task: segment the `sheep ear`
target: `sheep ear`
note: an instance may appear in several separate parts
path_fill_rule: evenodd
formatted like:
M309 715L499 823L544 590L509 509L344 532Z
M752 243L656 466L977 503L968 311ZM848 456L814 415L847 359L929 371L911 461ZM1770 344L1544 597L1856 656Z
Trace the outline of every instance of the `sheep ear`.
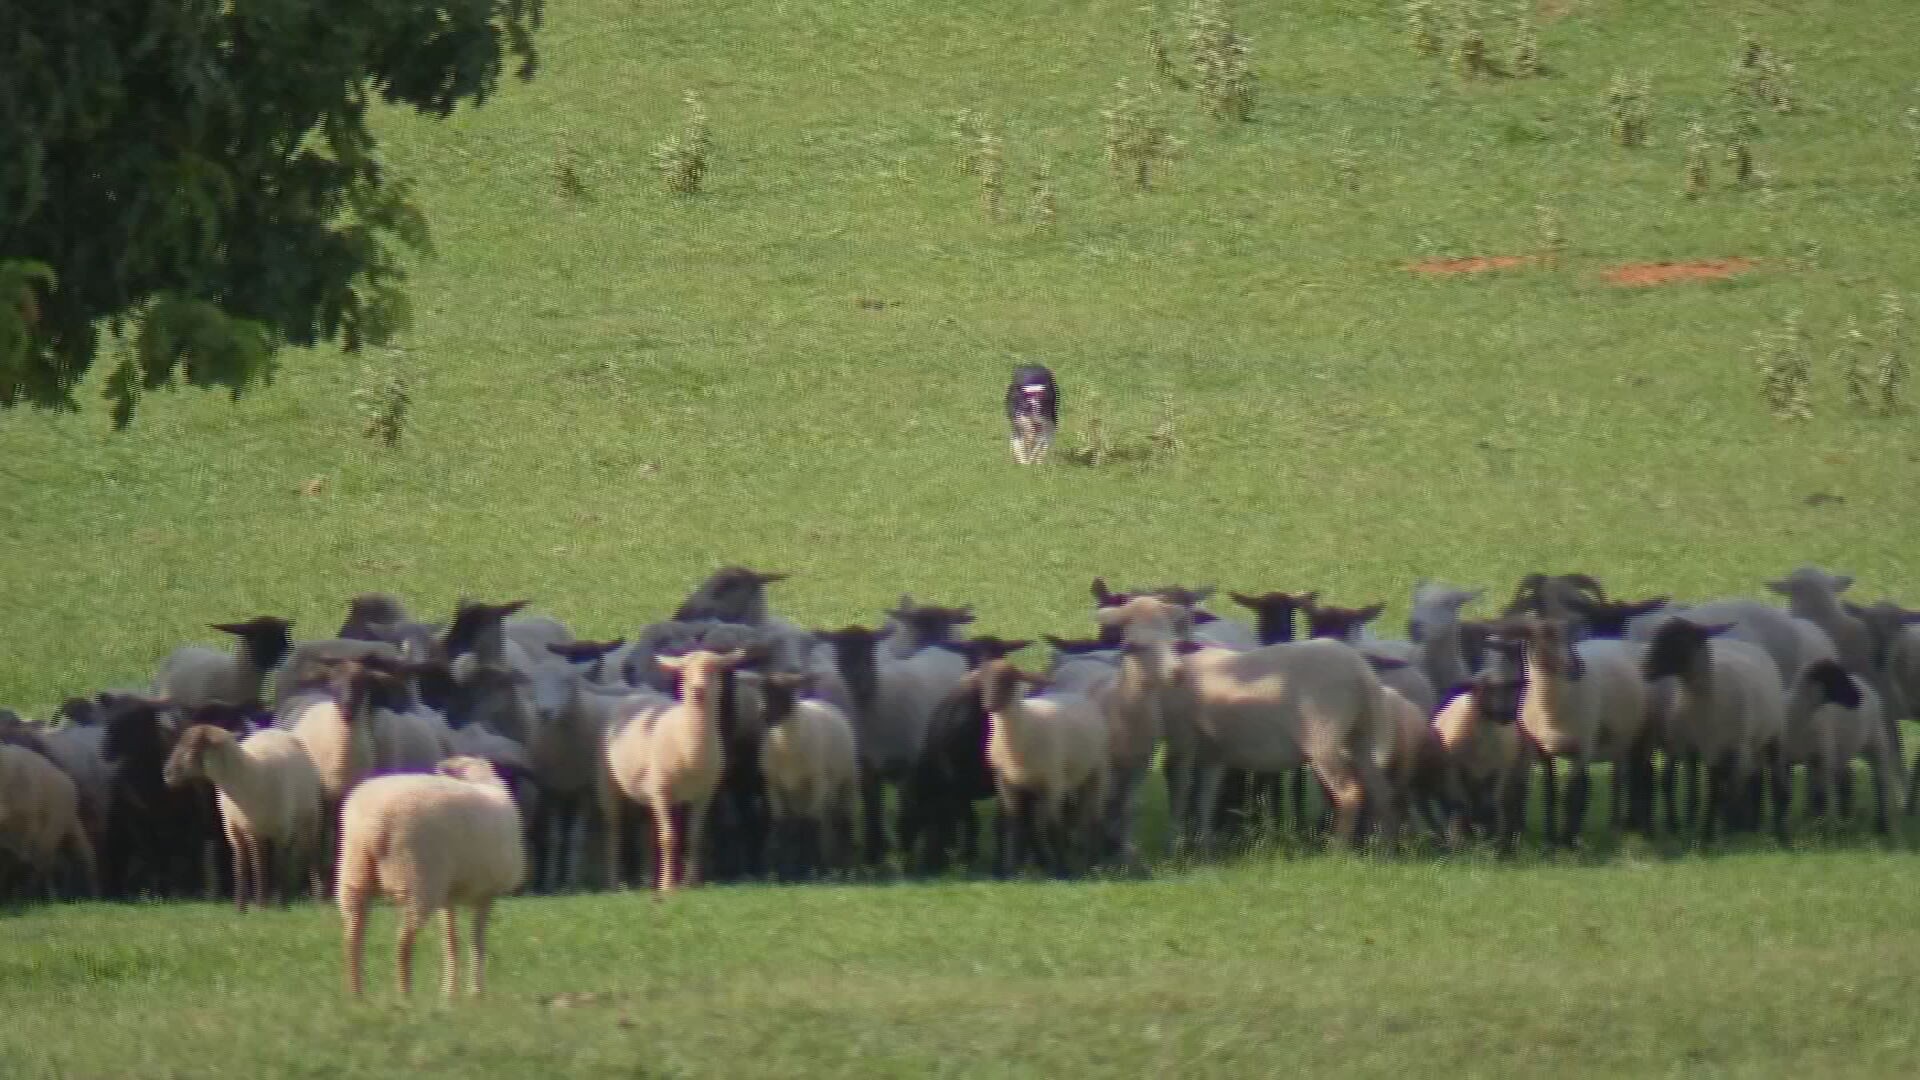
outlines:
M1830 576L1829 581L1832 591L1836 593L1844 592L1851 588L1855 580L1854 576L1847 574L1839 574Z
M789 578L791 574L784 572L753 572L753 577L761 584L771 584L783 581Z
M1379 617L1383 613L1385 606L1383 602L1378 602L1359 609L1353 613L1358 621L1362 623L1369 622Z
M687 666L687 658L683 656L671 656L663 655L655 657L655 663L664 670L675 672L683 672Z
M1251 609L1258 609L1261 605L1259 600L1246 594L1231 590L1228 595L1233 602L1241 606Z
M1696 624L1704 636L1715 637L1723 635L1734 629L1737 624L1733 622L1726 622L1722 623Z
M1204 603L1213 597L1218 590L1218 585L1206 585L1186 592L1185 599L1188 606L1196 606Z
M715 668L723 670L738 667L748 662L752 652L748 649L736 648L718 655L714 663Z
M1096 577L1092 580L1090 592L1097 605L1103 607L1112 606L1120 601L1110 590L1103 577Z
M1369 654L1364 654L1367 661L1376 673L1381 672L1406 668L1410 666L1408 661L1392 657Z

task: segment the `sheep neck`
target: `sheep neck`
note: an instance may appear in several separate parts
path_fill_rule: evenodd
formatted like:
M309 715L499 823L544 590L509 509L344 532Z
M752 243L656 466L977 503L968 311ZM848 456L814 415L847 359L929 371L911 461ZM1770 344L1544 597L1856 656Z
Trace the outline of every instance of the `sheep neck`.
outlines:
M1523 657L1523 686L1521 708L1522 713L1537 711L1549 717L1561 716L1568 697L1572 694L1576 677L1570 664L1548 665L1537 645L1530 642L1525 646Z
M201 771L214 787L244 809L259 805L270 795L273 781L241 747L238 741L222 741L205 746L201 760Z
M707 678L685 680L682 691L682 704L699 721L699 734L704 750L717 756L722 752L720 724L720 695L716 692L718 688Z
M1788 610L1791 615L1806 619L1826 629L1839 623L1844 613L1836 596L1825 589L1808 585L1798 585L1789 596Z
M1455 686L1469 681L1470 673L1462 656L1462 643L1459 625L1455 619L1447 618L1437 622L1421 647L1422 655L1428 658L1428 669L1426 673L1435 687Z

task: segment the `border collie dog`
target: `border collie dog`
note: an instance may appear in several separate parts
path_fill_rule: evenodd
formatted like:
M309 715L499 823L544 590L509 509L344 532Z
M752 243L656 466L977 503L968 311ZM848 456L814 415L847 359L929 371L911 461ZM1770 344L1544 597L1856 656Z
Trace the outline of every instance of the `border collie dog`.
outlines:
M1037 463L1046 456L1058 424L1058 393L1053 373L1043 365L1024 365L1015 368L1006 396L1006 410L1011 429L1011 447L1016 461L1022 465Z

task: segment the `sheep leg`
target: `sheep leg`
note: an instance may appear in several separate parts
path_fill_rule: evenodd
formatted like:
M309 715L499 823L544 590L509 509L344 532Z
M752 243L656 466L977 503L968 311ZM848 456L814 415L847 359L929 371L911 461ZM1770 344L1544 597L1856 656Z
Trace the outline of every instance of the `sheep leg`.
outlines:
M396 954L396 975L398 991L402 997L410 995L412 980L412 968L414 945L419 931L426 920L428 913L418 911L412 902L401 904L401 918L398 934Z
M862 765L860 782L865 838L865 860L870 867L879 868L885 863L887 856L887 841L884 818L884 794L881 780L877 772L869 766Z
M1776 740L1766 751L1767 774L1772 797L1773 826L1776 840L1784 848L1790 845L1789 826L1789 814L1792 797L1791 773L1782 745Z
M1701 815L1701 840L1704 845L1713 843L1716 833L1716 826L1722 823L1727 816L1733 798L1732 783L1734 779L1734 767L1730 757L1723 755L1708 764L1705 779L1707 787L1705 802Z
M257 908L266 909L270 874L270 869L273 865L273 858L280 845L255 837L251 844L254 903ZM236 881L236 892L240 886Z
M1650 739L1643 734L1629 749L1626 767L1628 776L1627 793L1628 805L1627 828L1651 839L1654 831L1654 791L1653 750Z
M343 955L348 995L357 998L363 995L363 969L365 922L370 895L363 890L342 894L340 903L343 917Z
M1227 771L1223 766L1207 765L1197 768L1195 783L1197 790L1197 820L1195 824L1194 849L1196 854L1210 854L1215 850L1217 842L1215 814L1219 804L1218 793Z
M444 937L442 983L442 995L450 999L456 995L459 982L458 976L459 954L457 919L457 905L450 902L443 910L443 933Z
M1851 762L1836 763L1835 776L1837 816L1851 820L1854 810L1855 780Z
M1684 823L1689 830L1701 825L1702 801L1702 756L1696 751L1687 751L1680 756L1681 779L1684 791Z
M1511 772L1506 779L1498 809L1498 841L1501 854L1511 856L1516 849L1519 838L1524 830L1530 771L1523 765Z
M1582 845L1585 820L1589 804L1591 784L1591 763L1583 757L1571 762L1572 776L1568 784L1564 844L1568 849Z
M1543 837L1546 846L1551 847L1557 843L1560 834L1558 829L1559 813L1555 757L1542 751L1540 758L1543 788L1542 799L1543 819Z
M655 802L653 807L658 853L658 871L657 890L661 893L672 892L678 886L678 867L676 825L672 806Z
M1830 789L1834 787L1839 770L1838 763L1832 763L1833 767L1816 755L1805 763L1807 798L1806 820L1827 819L1830 813L1829 802Z
M248 908L249 894L248 873L252 864L249 838L232 823L228 823L224 830L230 847L233 867L233 898L238 912L244 914Z
M493 902L491 898L483 898L476 901L473 911L470 939L471 956L470 963L471 982L470 993L477 998L485 992L486 932Z
M1197 808L1192 801L1196 766L1193 758L1187 754L1176 755L1169 752L1165 765L1169 801L1172 850L1177 853L1190 850L1197 839ZM1130 787L1128 779L1123 772L1118 779L1113 795L1116 803ZM1121 809L1117 805L1109 815L1110 829L1113 819L1121 815Z
M1365 786L1354 769L1342 766L1335 771L1316 766L1335 806L1336 819L1334 829L1336 837L1348 846L1357 849L1362 841L1361 828L1366 799Z
M1920 812L1920 758L1914 762L1911 777L1909 781L1905 807L1907 816L1911 817ZM1896 761L1905 759L1896 756Z
M93 846L83 827L76 820L67 839L81 870L84 895L90 898L97 898L100 894L100 884ZM4 896L4 889L0 889L0 896Z
M708 814L708 805L701 800L688 805L685 811L686 818L684 848L685 852L681 883L687 887L697 886L701 881L704 855L701 845Z
M1898 775L1886 758L1883 750L1875 750L1869 756L1874 803L1874 826L1877 834L1885 836L1890 832L1889 809L1889 799L1897 796ZM1847 767L1851 772L1851 763Z

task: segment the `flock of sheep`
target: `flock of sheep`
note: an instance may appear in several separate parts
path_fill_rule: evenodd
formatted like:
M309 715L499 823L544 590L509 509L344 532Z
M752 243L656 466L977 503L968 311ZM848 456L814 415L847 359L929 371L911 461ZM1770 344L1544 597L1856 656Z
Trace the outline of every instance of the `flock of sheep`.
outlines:
M1096 637L1058 640L1044 674L1019 669L1009 657L1033 643L965 633L971 610L902 600L880 626L809 632L768 612L767 587L783 576L733 566L713 574L672 615L624 641L581 641L556 619L520 614L524 604L461 603L445 625L419 622L387 594L357 596L335 637L295 642L289 621L269 615L213 627L238 639L234 653L187 645L163 659L151 690L70 699L47 725L0 710L0 897L231 895L240 908L331 884L345 919L349 988L361 990L360 943L368 900L383 891L402 907L399 984L408 987L413 937L436 910L447 916L446 991L455 989L454 907L472 907L472 986L479 991L488 906L504 893L649 883L663 892L709 880L794 879L883 869L937 874L991 860L994 873L1144 872L1136 817L1153 761L1164 765L1174 846L1204 852L1266 811L1289 811L1301 833L1388 844L1412 834L1452 846L1482 836L1509 850L1524 828L1530 781L1541 778L1546 842L1572 845L1584 833L1592 765L1610 764L1613 825L1646 833L1770 828L1788 841L1796 766L1804 771L1808 815L1852 814L1854 762L1867 762L1875 828L1886 832L1905 777L1899 723L1920 705L1920 612L1843 602L1850 578L1805 566L1767 585L1786 602L1621 600L1584 575L1530 575L1497 617L1462 616L1485 592L1423 581L1415 587L1407 640L1377 638L1367 626L1382 609L1323 605L1315 593L1232 594L1252 624L1209 613L1210 589L1161 588L1121 594L1094 580ZM977 804L992 800L993 844L983 844Z

